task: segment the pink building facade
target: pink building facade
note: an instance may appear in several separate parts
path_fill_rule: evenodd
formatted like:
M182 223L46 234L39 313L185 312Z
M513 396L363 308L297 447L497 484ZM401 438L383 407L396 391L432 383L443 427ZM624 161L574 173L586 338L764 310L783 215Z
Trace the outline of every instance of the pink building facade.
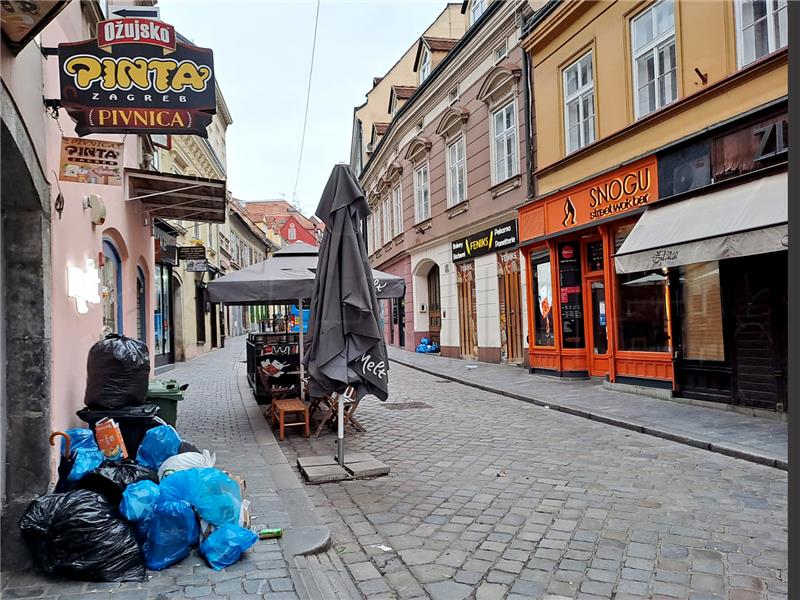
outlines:
M381 300L384 331L384 338L387 344L396 347L409 350L413 350L418 343L418 338L410 325L413 321L413 299L411 262L410 257L406 256L380 269L385 272L405 278L406 290L404 298Z

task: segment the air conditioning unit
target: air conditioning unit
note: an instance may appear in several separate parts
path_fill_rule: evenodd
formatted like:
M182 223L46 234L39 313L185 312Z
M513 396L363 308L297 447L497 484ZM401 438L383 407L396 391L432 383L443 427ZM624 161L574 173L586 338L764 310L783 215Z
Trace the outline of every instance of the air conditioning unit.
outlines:
M711 183L710 174L710 162L708 156L703 156L691 160L677 166L673 172L673 193L677 194L685 192Z

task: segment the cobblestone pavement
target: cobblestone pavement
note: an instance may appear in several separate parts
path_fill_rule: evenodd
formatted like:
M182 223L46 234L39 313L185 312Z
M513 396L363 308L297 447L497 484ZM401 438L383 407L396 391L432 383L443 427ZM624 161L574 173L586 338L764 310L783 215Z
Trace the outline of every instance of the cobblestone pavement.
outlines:
M574 380L530 374L526 369L411 352L389 346L389 359L440 377L457 380L490 391L564 411L695 446L709 448L716 452L788 469L788 422L779 420L774 414L770 417L749 415L722 409L733 407L717 404L714 408L686 403L690 401L675 398L671 401L609 389L597 378L590 380Z
M598 599L787 600L787 475L784 471L569 415L439 378L393 363L390 373L390 404L366 398L357 414L369 432L348 434L348 452L369 452L392 467L387 477L306 487L333 534L334 547L369 600L431 598L435 600L476 599ZM333 433L309 441L292 432L281 445L291 462L299 455L333 453ZM429 406L392 410L411 402Z
M148 571L148 580L142 583L87 583L60 581L33 574L3 574L2 598L55 598L74 600L85 598L108 598L114 600L164 600L190 598L205 600L236 600L240 598L263 598L269 600L337 600L341 598L357 598L358 594L343 565L332 550L314 557L296 558L281 550L284 540L260 540L238 563L222 571L215 571L208 567L196 549L183 561L160 572ZM216 453L216 466L245 478L253 526L287 527L296 526L295 508L280 496L281 488L270 475L270 465L277 462L256 434L257 430L274 444L270 431L251 426L247 408L257 409L244 378L244 337L227 340L227 346L184 363L158 377L189 384L185 400L179 404L177 428L183 437L200 448ZM275 444L274 449L281 461L285 460ZM294 478L295 487L302 491L301 484Z

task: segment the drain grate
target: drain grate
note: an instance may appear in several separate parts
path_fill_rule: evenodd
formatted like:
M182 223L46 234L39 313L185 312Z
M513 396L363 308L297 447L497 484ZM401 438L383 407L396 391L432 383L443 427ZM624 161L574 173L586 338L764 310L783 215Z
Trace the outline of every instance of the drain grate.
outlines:
M394 410L408 410L413 409L432 408L432 406L422 402L406 402L402 403L386 403L382 405L387 409Z

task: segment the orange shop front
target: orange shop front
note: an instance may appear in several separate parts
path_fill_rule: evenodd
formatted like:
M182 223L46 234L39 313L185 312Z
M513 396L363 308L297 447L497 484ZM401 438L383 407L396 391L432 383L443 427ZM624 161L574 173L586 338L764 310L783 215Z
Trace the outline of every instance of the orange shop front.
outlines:
M653 155L533 201L519 209L520 238L523 254L527 263L527 292L531 372L569 377L603 377L613 382L673 390L673 368L671 348L670 274L667 268L625 275L615 273L614 256L647 206L659 200L657 159Z

